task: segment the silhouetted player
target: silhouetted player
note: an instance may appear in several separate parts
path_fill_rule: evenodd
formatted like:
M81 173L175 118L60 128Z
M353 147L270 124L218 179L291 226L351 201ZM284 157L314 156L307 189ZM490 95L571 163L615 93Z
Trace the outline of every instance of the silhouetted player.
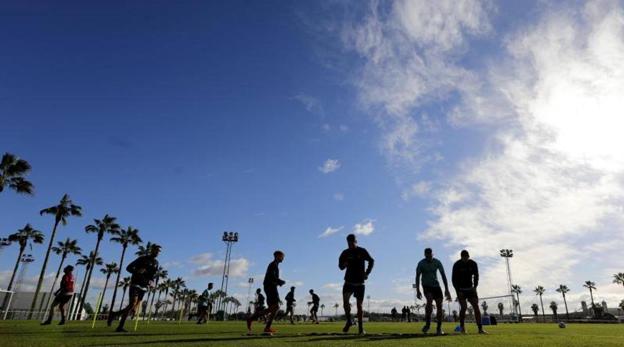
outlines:
M129 303L123 310L116 312L110 311L108 321L109 326L116 316L120 315L121 319L115 332L128 332L124 329L125 321L130 313L135 313L148 289L152 284L159 265L157 258L160 252L160 245L155 245L149 250L149 254L138 258L129 264L125 270L132 274L129 289Z
M198 319L197 324L207 323L210 313L212 309L212 302L211 291L213 287L213 283L208 283L208 287L202 293L199 297L198 304Z
M424 252L425 258L418 263L416 271L416 276L417 298L422 300L422 294L420 290L420 279L422 275L422 284L423 290L426 300L425 314L426 324L422 329L423 333L427 333L430 328L431 316L433 308L431 303L435 300L436 304L437 322L436 335L443 335L444 333L441 328L443 315L443 297L441 288L437 278L437 272L439 271L445 287L445 296L450 302L451 298L448 288L448 284L442 263L438 259L434 258L431 248L426 248Z
M319 324L318 317L317 315L319 307L320 301L320 297L316 294L314 292L311 288L309 292L312 298L311 302L308 303L312 305L312 306L310 310L310 318L314 323Z
M274 260L268 265L263 284L266 296L268 308L260 312L256 311L253 316L249 317L247 321L248 334L252 334L251 325L252 327L252 322L260 316L269 314L268 315L264 332L271 335L276 332L271 326L276 313L279 308L280 297L279 297L278 286L282 286L286 282L279 278L279 265L283 260L285 256L284 253L278 250L274 252Z
M55 297L51 305L49 314L45 322L42 323L42 325L50 325L54 315L54 310L55 306L59 306L59 310L61 314L61 320L58 325L64 325L66 321L65 306L71 299L74 293L74 287L75 281L72 272L74 268L70 264L64 268L64 274L61 281L59 289L54 293Z
M363 314L362 305L365 293L365 283L373 268L374 264L374 260L369 254L366 249L357 246L357 241L354 234L349 234L347 237L348 248L342 252L339 258L339 269L346 270L344 278L345 282L343 286L343 303L346 319L346 323L343 330L346 334L352 324L351 315L351 309L349 300L352 294L356 299L359 334L365 334L363 327ZM365 271L365 262L369 263L368 264Z
M265 304L265 298L263 294L262 296L262 291L259 287L256 291L256 299L254 303L254 314L258 312L263 311L266 309ZM260 315L257 316L260 317Z
M286 302L286 308L285 315L288 316L291 324L294 324L294 318L293 320L294 312L294 307L296 300L294 297L295 290L295 286L291 287L289 292L286 296L285 298Z
M460 313L459 317L460 323L460 331L463 335L466 333L464 324L467 307L467 300L473 308L476 322L479 334L486 334L482 327L481 315L479 306L477 290L479 279L478 265L475 261L471 260L468 251L462 250L460 254L461 258L454 264L452 272L452 283L457 295L460 306Z

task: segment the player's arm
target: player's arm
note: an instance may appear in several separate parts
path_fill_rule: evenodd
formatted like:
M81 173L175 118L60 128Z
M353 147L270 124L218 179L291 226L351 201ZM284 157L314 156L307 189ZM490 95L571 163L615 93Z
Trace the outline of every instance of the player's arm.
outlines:
M367 279L368 277L372 271L372 270L374 266L374 260L370 255L367 251L366 253L367 267L365 274Z
M422 295L420 289L420 279L422 272L420 265L420 263L419 263L416 269L416 273L415 282L417 293L417 297L419 300L422 299Z
M474 262L474 275L473 279L474 283L474 288L477 288L479 281L479 275L478 266L476 262Z
M448 283L443 266L440 261L439 266L439 270L444 284L445 290L445 295L447 299L447 300L451 301L450 291L449 291L448 287Z
M458 287L458 263L456 262L453 267L452 272L452 281L451 281L453 286L457 291Z
M126 269L129 273L134 274L138 269L138 263L140 258L137 258L129 264L128 265L126 268Z
M338 266L340 270L344 270L346 268L347 264L346 256L344 251L340 254Z

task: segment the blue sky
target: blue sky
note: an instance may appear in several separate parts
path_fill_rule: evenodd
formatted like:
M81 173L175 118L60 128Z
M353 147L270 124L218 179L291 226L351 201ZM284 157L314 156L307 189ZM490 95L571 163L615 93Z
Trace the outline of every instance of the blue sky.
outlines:
M28 222L49 234L52 219L38 216L38 210L56 203L65 192L84 208L84 217L71 220L56 239L77 238L83 250L94 247L95 238L82 232L85 225L107 213L140 230L143 238L164 245L162 260L172 276L182 276L196 290L209 281L219 282L224 248L219 236L225 230L239 231L241 239L233 251L232 291L245 298L247 277L260 278L276 247L287 252L282 276L300 287L299 296L315 287L328 304L336 302L341 276L335 264L347 232L360 231L360 242L378 260L368 291L379 310L410 303L414 268L424 247L432 246L449 270L457 252L467 246L484 270L484 295L503 294L505 286L498 248L515 248L514 279L528 291L539 283L550 289L566 282L577 296L573 300L587 299L580 283L589 278L599 283L599 297L615 303L622 291L610 284L610 275L618 271L612 245L624 240L615 231L621 225L624 180L619 135L609 130L623 124L613 110L621 106L621 67L616 58L623 55L622 3L497 3L474 1L337 3L267 2L150 2L86 4L76 1L53 5L42 2L2 4L0 30L4 53L0 57L0 150L17 154L32 163L36 195L30 199L6 191L0 198L1 234L10 234ZM3 283L14 261L16 250L14 246L0 251ZM117 261L121 249L115 244L103 245L104 261ZM34 255L41 260L45 246L35 246ZM27 278L38 275L37 262L30 267ZM58 259L53 258L48 271L53 272Z

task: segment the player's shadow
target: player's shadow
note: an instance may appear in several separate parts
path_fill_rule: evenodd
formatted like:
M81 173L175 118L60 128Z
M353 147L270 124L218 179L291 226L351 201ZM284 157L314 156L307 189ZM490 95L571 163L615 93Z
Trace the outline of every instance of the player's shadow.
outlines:
M305 341L310 342L329 341L350 340L363 340L370 341L393 340L407 339L420 338L428 338L439 337L432 334L427 334L409 333L405 334L401 333L397 333L395 334L379 334L357 335L331 335L321 336L310 338ZM453 336L451 335L444 335L447 336Z

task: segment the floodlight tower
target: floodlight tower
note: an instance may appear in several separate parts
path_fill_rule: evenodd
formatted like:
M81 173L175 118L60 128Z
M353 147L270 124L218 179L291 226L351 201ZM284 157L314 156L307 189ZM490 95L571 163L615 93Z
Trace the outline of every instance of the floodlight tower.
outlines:
M227 288L229 280L229 276L230 260L232 247L234 243L238 242L238 232L229 232L225 231L222 237L222 241L226 243L226 253L222 278L221 288L221 292L227 297ZM221 306L223 301L220 297L219 300L218 307L217 311L221 310Z
M508 281L508 287L509 293L513 299L512 282L513 284L512 279L510 268L510 260L513 256L513 250L509 249L501 249L500 252L500 256L504 258L505 258L506 264L507 273ZM516 311L515 305L513 305L513 300L512 302L512 310L515 315Z
M253 277L249 277L251 278L248 278L248 285L249 283L247 299L248 311L252 310L251 309L250 298L251 289L254 282L254 278Z

